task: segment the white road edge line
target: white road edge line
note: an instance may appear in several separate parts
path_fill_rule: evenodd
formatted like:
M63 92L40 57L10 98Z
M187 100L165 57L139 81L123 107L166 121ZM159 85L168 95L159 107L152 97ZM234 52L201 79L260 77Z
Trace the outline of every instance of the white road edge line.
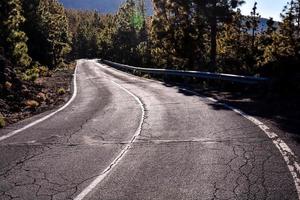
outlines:
M77 95L78 90L77 87L77 78L78 60L74 71L73 78L73 94L70 100L63 106L57 110L35 121L19 129L13 131L7 134L0 137L0 142L18 134L25 130L34 126L48 119L58 113L64 110L65 109L73 102Z
M283 157L293 178L296 189L297 190L298 198L300 200L300 166L297 160L298 160L297 156L295 154L292 150L276 133L272 132L270 128L264 124L264 123L252 116L247 114L241 110L227 104L223 103L218 103L221 105L231 110L249 120L257 126L271 139L273 143L277 148ZM181 89L193 94L200 96L202 96L202 95L194 91L179 87ZM219 102L217 101L219 100L210 97L206 97L206 99L215 103ZM111 67L113 69L119 72L121 72L125 74L128 74L120 70L116 70L115 68ZM130 74L129 75L136 77L139 77ZM155 82L162 83L161 81L157 81ZM151 79L147 79L145 80L149 80ZM144 79L146 78L141 77Z
M131 147L134 142L136 141L137 137L141 134L142 128L143 122L144 124L145 114L145 109L144 105L140 99L140 98L119 84L111 80L111 82L127 93L135 99L138 103L139 104L142 111L142 116L138 128L133 136L130 141L117 156L106 169L102 171L102 173L93 180L79 195L74 198L74 200L82 200L95 188L96 188L99 183L110 173L112 169L114 169L117 165L127 153Z
M283 157L293 178L296 189L297 190L298 198L300 200L300 180L298 176L300 175L300 166L298 162L297 163L298 158L292 150L276 133L272 132L270 128L262 122L254 117L248 114L247 114L241 110L227 104L218 102L218 100L211 97L204 98L210 101L211 101L229 109L242 116L250 121L260 128L272 141L273 143L277 148ZM186 89L182 88L181 89L193 94L195 94L201 96L199 93Z

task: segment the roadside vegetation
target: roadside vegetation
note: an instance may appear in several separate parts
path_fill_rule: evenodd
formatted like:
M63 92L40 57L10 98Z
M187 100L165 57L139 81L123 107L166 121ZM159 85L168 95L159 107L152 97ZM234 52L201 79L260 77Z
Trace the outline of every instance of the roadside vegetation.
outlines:
M56 106L64 102L69 97L63 90L69 91L74 65L68 63L67 56L71 49L71 37L68 25L68 21L63 6L55 0L8 0L0 2L0 127L3 127L7 124L13 123Z
M187 1L169 0L165 1L153 0L154 6L153 16L147 16L143 0L127 0L120 8L116 14L104 15L100 13L89 11L67 10L67 14L73 37L71 56L75 58L80 56L92 58L99 57L119 62L147 67L186 69L215 71L239 74L273 76L279 77L287 73L291 75L299 72L299 48L300 44L299 35L299 24L300 18L299 1L291 0L281 12L282 22L275 22L271 17L266 23L266 27L262 28L259 23L261 17L258 12L259 4L253 5L253 11L247 16L243 16L238 8L246 1L236 0L221 0L203 1L191 0Z
M94 11L89 11L66 9L56 0L8 0L0 2L0 120L12 122L10 115L17 112L24 113L25 110L37 110L48 101L49 105L68 94L69 87L52 84L50 87L48 81L53 77L59 77L59 73L71 75L69 61L81 58L101 58L113 61L137 66L206 71L270 77L273 81L272 92L278 94L294 93L299 94L300 88L299 79L300 73L300 0L291 0L281 12L281 22L276 22L272 19L268 19L265 29L260 27L259 4L253 5L253 9L249 16L243 16L238 8L246 2L241 0L188 0L184 1L174 0L153 0L154 8L152 17L147 15L144 0L127 0L122 4L117 12L112 14L104 14ZM70 76L66 76L65 82L69 82Z

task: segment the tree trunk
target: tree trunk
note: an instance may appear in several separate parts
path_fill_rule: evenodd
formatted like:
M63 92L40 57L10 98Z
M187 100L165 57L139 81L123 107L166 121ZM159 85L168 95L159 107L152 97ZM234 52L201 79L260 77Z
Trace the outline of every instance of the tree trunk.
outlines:
M212 17L210 27L211 25L211 42L210 59L211 71L216 71L216 65L217 49L217 21L216 17Z
M52 69L56 68L57 66L57 59L56 50L54 46L54 44L52 44L52 48L53 58L52 62L53 64Z

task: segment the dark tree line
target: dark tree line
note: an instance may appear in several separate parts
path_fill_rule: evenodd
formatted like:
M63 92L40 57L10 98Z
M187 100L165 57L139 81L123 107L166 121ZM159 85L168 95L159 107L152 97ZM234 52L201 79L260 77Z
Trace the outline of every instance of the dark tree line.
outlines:
M148 42L148 31L146 13L144 6L144 1L127 0L119 9L116 14L111 14L103 15L95 11L89 11L67 10L67 14L73 37L73 43L72 47L73 51L71 53L72 58L78 58L82 57L91 58L99 57L132 64L143 64L145 60L146 51L149 51Z
M55 0L8 0L0 2L0 55L12 62L16 70L23 72L38 66L46 66L52 69L64 65L64 59L73 60L79 58L104 58L118 62L147 67L155 67L194 70L203 70L250 75L259 75L268 76L280 79L288 74L294 77L299 76L300 32L299 27L300 21L299 0L291 0L283 10L281 15L282 21L278 23L269 18L266 30L260 30L259 4L253 5L253 11L247 16L242 15L239 8L245 1L239 0L153 0L154 11L152 16L146 16L144 0L128 0L124 2L116 13L106 15L93 11L66 10Z
M245 1L237 0L179 0L153 1L154 9L153 16L146 16L143 1L127 0L120 8L118 12L110 15L103 15L96 12L91 12L68 10L69 25L72 29L73 35L73 50L72 55L76 57L100 57L134 65L181 69L205 70L250 75L262 75L271 76L280 75L282 71L288 71L288 67L298 73L298 68L292 67L299 65L299 1L292 0L282 12L282 22L276 22L272 19L268 20L266 29L260 30L260 23L259 4L253 5L253 11L247 16L242 15L239 8Z

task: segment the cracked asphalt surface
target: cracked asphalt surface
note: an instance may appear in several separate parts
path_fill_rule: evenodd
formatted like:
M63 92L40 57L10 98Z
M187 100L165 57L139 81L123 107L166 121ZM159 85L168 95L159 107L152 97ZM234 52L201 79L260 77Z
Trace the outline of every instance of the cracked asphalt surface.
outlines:
M114 81L134 94L141 100L145 108L145 116L141 133L123 158L85 199L121 200L148 199L168 199L172 200L187 199L203 200L222 199L269 199L288 200L299 199L293 179L283 158L272 142L257 126L241 116L201 97L187 93L177 88L154 81L131 76L104 65L100 66L92 60L80 60L78 64L78 95L68 108L47 120L10 138L0 142L0 199L46 200L51 199L73 199L97 177L115 158L129 142L139 125L143 112L133 97L110 81ZM8 133L40 117L40 115L0 131L0 136Z

